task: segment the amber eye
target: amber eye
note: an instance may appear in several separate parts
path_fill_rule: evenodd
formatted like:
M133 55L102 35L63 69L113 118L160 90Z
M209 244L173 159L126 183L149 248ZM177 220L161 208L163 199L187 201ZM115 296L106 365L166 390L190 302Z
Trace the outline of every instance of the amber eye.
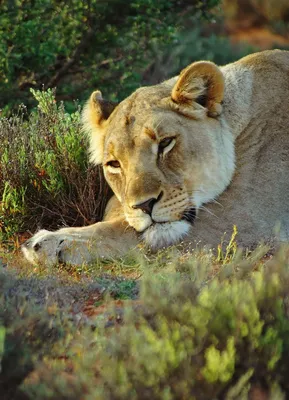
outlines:
M159 144L159 152L161 152L167 147L171 144L174 139L173 137L167 137L169 138L164 138Z
M112 160L108 162L107 161L106 166L108 166L114 168L120 168L120 164L119 161L115 160Z

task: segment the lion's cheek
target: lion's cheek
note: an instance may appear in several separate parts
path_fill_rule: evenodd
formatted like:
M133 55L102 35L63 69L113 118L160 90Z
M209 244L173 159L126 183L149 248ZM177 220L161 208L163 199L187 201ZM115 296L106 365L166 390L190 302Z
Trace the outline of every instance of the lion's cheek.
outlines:
M119 174L109 174L111 175L105 174L105 178L107 182L119 201L119 202L123 203L123 196L124 198L123 191L124 191L123 188L124 187L122 181L123 180L121 175Z

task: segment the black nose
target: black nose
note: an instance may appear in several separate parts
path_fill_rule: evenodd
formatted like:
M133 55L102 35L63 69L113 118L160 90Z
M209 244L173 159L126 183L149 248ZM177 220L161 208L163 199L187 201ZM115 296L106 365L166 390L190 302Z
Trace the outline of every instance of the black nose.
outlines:
M140 209L145 213L151 215L154 204L156 203L158 199L154 198L152 198L142 203L132 206L132 208L136 209Z

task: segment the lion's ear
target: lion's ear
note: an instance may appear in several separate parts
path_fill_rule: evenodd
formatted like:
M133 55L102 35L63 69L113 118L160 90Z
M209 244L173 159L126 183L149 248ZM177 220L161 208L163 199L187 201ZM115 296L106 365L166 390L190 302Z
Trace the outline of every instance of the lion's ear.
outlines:
M101 92L97 90L92 93L89 99L84 108L83 113L83 123L88 125L90 125L86 127L91 128L97 127L98 129L104 121L108 119L110 115L118 103L109 101L103 99Z
M100 91L94 91L84 107L82 114L82 121L84 130L87 132L90 138L90 160L96 164L100 164L102 162L105 133L105 122L109 117L118 103L113 102L109 101L103 99Z
M224 77L221 71L214 63L210 62L200 61L201 62L196 62L190 65L182 71L171 93L171 99L177 104L180 111L182 106L186 109L192 107L199 111L202 107L206 107L209 117L215 117L221 114L222 108L221 103L224 96Z

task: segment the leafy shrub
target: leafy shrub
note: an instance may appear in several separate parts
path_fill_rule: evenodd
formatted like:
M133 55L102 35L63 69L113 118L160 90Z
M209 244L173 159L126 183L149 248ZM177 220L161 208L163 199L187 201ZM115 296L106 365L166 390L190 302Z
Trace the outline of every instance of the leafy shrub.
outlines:
M87 139L81 129L80 116L80 111L77 106L72 114L65 113L63 104L56 105L54 92L50 90L43 92L33 90L33 94L38 101L38 109L28 115L22 107L14 117L0 119L0 149L2 156L0 164L1 219L2 234L10 236L14 233L21 230L33 230L38 226L56 228L60 223L74 226L89 224L100 219L110 191L103 178L102 171L98 168L89 165L87 157Z
M155 45L162 46L171 42L178 28L183 27L186 16L197 14L201 17L207 14L220 0L209 0L204 3L199 1L137 0L132 1L120 0L93 0L86 2L75 0L68 2L64 0L4 0L1 5L0 22L0 85L1 95L0 106L6 114L10 112L12 106L23 103L30 108L35 103L29 93L29 88L40 89L43 84L47 88L58 87L58 100L86 99L92 89L100 87L113 98L123 98L140 85L141 75L151 57L151 50Z
M248 399L250 391L257 385L262 387L272 399L286 399L289 394L287 378L289 341L289 323L287 305L289 277L288 272L288 247L283 246L274 258L265 263L260 261L267 249L258 249L254 256L245 260L248 267L244 270L240 262L231 262L231 274L223 274L223 268L212 278L213 265L211 255L188 255L186 261L170 259L171 271L161 270L154 276L150 272L151 265L146 259L142 261L144 269L148 271L142 280L138 307L128 306L120 313L112 309L91 319L90 324L82 323L76 327L69 322L71 317L62 310L43 304L43 312L31 301L24 297L13 298L13 283L0 274L1 291L4 295L0 301L0 321L2 325L0 337L0 349L2 356L0 383L10 389L11 399L21 399L24 393L27 399L146 399ZM205 276L201 282L195 279L200 275ZM186 273L182 273L184 263ZM12 381L6 376L14 376Z

